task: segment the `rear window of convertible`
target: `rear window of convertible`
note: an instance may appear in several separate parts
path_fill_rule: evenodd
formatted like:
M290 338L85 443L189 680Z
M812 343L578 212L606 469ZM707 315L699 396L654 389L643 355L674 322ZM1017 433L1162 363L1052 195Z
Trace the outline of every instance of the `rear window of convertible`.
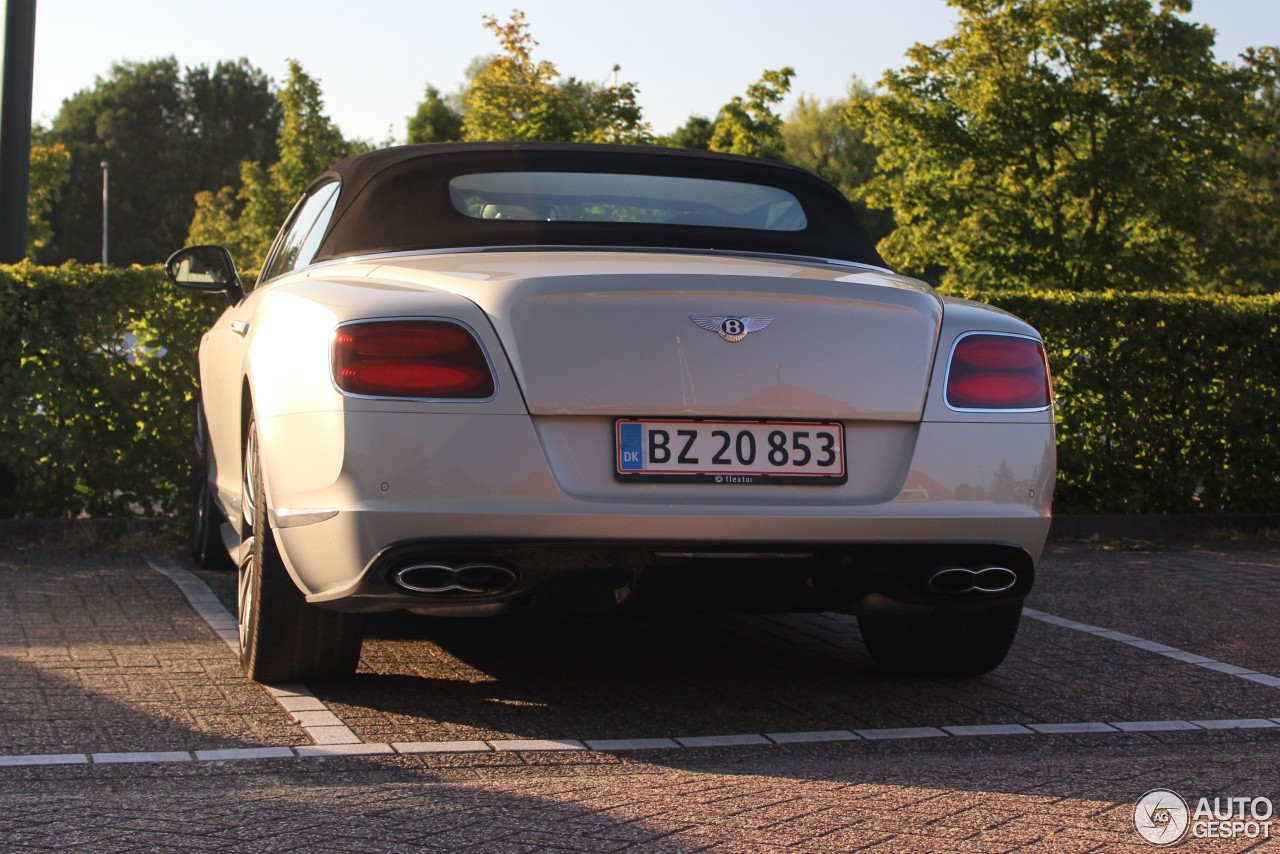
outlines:
M803 207L794 195L780 188L734 181L653 175L576 172L505 172L476 173L457 176L448 181L451 201L457 211L471 218L486 220L683 225L782 232L804 230L808 223Z

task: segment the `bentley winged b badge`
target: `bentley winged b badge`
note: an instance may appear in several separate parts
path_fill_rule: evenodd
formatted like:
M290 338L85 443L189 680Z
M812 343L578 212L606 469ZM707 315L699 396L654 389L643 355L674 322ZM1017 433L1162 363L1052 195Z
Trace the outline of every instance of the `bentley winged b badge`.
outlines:
M690 315L690 320L700 327L716 333L730 343L735 343L744 339L748 334L760 331L773 322L774 318L770 317L707 316L701 315Z

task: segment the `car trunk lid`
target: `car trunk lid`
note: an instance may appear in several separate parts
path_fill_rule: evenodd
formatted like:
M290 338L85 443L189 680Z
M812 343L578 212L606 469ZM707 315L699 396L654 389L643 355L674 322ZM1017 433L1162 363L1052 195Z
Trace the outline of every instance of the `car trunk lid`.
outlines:
M842 265L681 254L581 252L494 252L419 258L377 268L371 277L416 283L464 295L487 312L512 365L531 414L668 417L807 418L918 421L922 413L942 317L942 302L928 286L881 271Z

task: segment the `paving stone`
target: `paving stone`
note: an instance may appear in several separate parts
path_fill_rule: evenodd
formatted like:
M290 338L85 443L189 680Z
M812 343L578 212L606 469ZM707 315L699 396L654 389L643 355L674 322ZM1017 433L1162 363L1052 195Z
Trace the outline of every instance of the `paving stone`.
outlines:
M1059 723L1029 724L1028 727L1033 730L1045 734L1073 734L1096 733L1114 733L1118 731L1116 727L1100 722L1082 722L1078 723Z
M947 737L947 733L940 729L933 727L900 727L896 728L864 729L855 730L856 734L865 740L910 739L941 737Z
M778 744L799 744L823 742L856 740L860 737L847 730L826 730L828 731L805 732L766 733L767 738Z
M290 711L292 716L301 726L309 728L322 728L345 727L344 722L325 707L323 711Z
M1195 725L1204 729L1212 730L1233 729L1248 729L1271 728L1280 725L1276 721L1254 718L1252 719L1217 720L1204 720L1190 721Z
M364 756L369 755L390 754L395 752L390 745L378 743L325 743L301 746L294 749L298 756L306 758L315 757Z
M660 738L645 738L641 739L610 739L585 741L586 746L591 750L604 751L616 751L666 749L679 749L682 745L672 739Z
M511 752L522 751L549 751L580 750L585 749L585 745L580 741L572 740L534 739L511 739L509 740L493 740L489 742L494 750Z
M1275 688L1280 688L1280 677L1264 674L1251 673L1247 674L1241 674L1240 678L1270 687Z
M262 747L258 748L232 748L228 749L195 751L195 758L200 761L237 761L284 758L292 758L296 755L293 749L285 747Z
M1125 732L1167 732L1196 730L1201 729L1188 721L1176 720L1166 720L1164 721L1110 722L1113 727Z
M1015 724L1006 725L974 725L946 726L941 728L952 736L996 736L1019 735L1034 735L1034 731L1024 726Z
M420 742L396 742L391 745L396 752L405 754L424 753L450 753L489 752L493 749L484 741L472 740L474 741Z
M184 751L155 751L149 752L142 751L138 752L95 753L90 756L95 764L143 763L192 762L192 755Z
M59 765L77 765L89 763L89 757L84 754L38 754L30 755L0 756L0 767L38 766Z
M685 737L676 737L674 740L684 747L695 748L740 746L747 745L767 745L771 742L762 735L752 734L732 734L728 735Z
M316 745L341 745L362 743L362 739L358 736L346 725L341 724L329 726L315 726L307 728L307 733Z
M282 696L277 698L281 707L290 712L317 711L329 711L326 705L314 696Z

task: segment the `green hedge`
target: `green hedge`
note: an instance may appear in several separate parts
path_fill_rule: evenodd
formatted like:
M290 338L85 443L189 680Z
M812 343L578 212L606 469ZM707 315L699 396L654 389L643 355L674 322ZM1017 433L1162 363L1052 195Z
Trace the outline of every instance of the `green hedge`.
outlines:
M1039 328L1046 339L1058 405L1059 476L1054 505L1056 513L1247 513L1280 511L1280 433L1275 425L1280 412L1280 297L1215 297L1161 294L1059 293L985 293L977 297L1011 311Z
M42 517L169 515L185 500L190 468L190 443L196 386L195 352L200 336L227 303L219 298L192 297L168 284L160 268L111 269L77 264L55 268L26 265L0 266L0 514Z
M1280 317L1280 297L1224 298L1154 294L987 293L980 297L1027 319L1045 333L1058 397L1059 479L1055 510L1060 513L1280 512ZM37 267L0 265L0 515L30 517L164 515L177 511L186 499L196 384L195 352L200 336L226 304L221 298L189 295L167 284L159 268L108 269L96 266Z

